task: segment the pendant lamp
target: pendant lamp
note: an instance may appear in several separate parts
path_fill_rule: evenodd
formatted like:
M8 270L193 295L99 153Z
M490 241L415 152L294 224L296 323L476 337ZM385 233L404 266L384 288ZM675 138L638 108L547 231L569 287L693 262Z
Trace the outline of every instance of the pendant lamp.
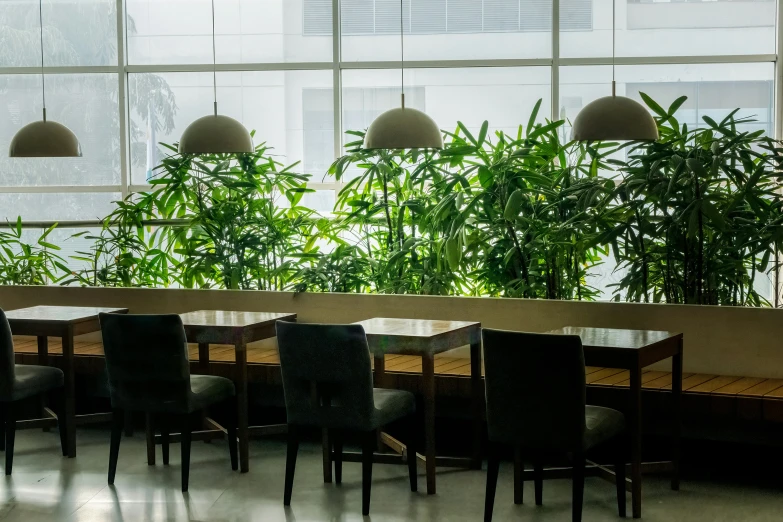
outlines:
M612 95L600 98L590 103L582 109L575 119L572 130L572 139L579 141L592 141L609 140L616 141L657 140L659 136L656 122L648 110L637 102L627 97L616 95L615 68L615 0L612 0L613 4L612 19Z
M67 127L57 122L47 121L45 91L44 57L42 13L42 0L39 0L39 7L42 93L43 105L43 119L25 126L17 132L10 143L9 156L13 158L32 157L82 157L80 143L74 133Z
M240 122L227 116L218 114L216 91L216 61L215 38L215 13L214 0L212 0L212 28L213 50L213 76L214 114L197 119L186 128L179 142L179 152L183 154L228 153L253 153L255 149L250 134Z
M443 149L443 141L441 132L435 121L426 114L413 108L406 108L405 104L404 81L404 45L403 4L401 0L400 5L401 66L401 107L392 109L383 113L372 122L365 136L364 149Z

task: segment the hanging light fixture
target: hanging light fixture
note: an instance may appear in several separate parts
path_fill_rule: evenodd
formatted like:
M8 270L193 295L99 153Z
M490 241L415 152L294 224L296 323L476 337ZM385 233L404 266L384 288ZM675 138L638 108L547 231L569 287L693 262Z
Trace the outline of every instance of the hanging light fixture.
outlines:
M43 119L26 125L16 133L11 142L9 149L9 156L13 158L32 157L82 157L80 142L73 132L65 126L57 122L47 121L46 108L44 62L42 7L42 0L39 0L39 9L41 64L42 93L43 107Z
M648 110L637 102L627 97L616 95L615 68L615 0L612 0L613 4L612 17L612 95L600 98L590 103L581 110L574 121L572 132L572 139L579 141L617 140L629 141L634 140L657 140L659 136L656 122Z
M255 150L250 134L240 122L227 116L218 114L216 90L216 56L215 33L215 13L214 0L212 0L212 28L213 50L213 78L214 114L197 119L186 128L179 142L179 152L196 154L213 153L251 153Z
M405 103L404 80L404 37L403 14L403 0L400 0L401 68L401 107L386 111L374 120L365 134L364 149L443 149L443 143L442 134L435 121L426 114L413 108L406 108Z

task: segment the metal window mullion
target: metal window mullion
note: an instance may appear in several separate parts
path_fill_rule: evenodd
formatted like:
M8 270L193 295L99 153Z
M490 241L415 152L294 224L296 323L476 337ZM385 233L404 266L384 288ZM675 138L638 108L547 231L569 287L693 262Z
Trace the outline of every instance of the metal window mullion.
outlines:
M22 75L29 74L38 75L43 74L47 75L70 74L86 74L115 73L118 66L48 66L41 68L40 66L36 67L0 67L0 74L5 75Z
M783 138L783 68L780 61L783 54L783 18L783 11L780 4L781 0L778 0L777 4L776 23L777 28L776 35L776 50L774 84L775 93L774 108L774 120L775 138L779 140ZM783 295L783 284L780 264L782 260L781 252L776 252L777 261L772 284L774 288L774 306L779 307L781 303Z
M332 62L294 62L260 63L240 63L218 64L215 65L202 63L194 64L165 64L135 65L129 64L125 66L126 73L163 73L186 72L212 72L214 68L218 72L240 72L273 71L312 70L330 70L332 67Z
M551 116L553 122L559 120L559 75L560 53L560 0L553 0L552 7L552 47L551 51L552 55L551 74Z
M51 185L47 186L0 186L0 193L44 194L71 193L104 193L121 192L122 188L121 185L87 185L83 186L69 185Z
M125 68L127 61L127 37L125 21L126 17L126 0L116 0L117 20L117 49L118 69L117 73L118 81L118 109L119 113L121 190L123 200L129 195L130 175L130 164L129 143L130 135L129 128L130 120L129 116L128 77Z
M340 0L333 0L332 8L333 18L332 34L333 40L333 56L332 60L333 82L333 122L334 136L333 140L334 154L335 159L342 155L342 92L341 69L341 17ZM335 188L335 198L339 189Z
M775 62L776 54L755 54L753 55L716 55L694 56L648 56L626 57L616 57L613 61L618 65L648 65L697 64L745 63L752 63ZM575 58L560 58L559 63L564 66L581 65L611 65L613 60L611 56L605 57Z

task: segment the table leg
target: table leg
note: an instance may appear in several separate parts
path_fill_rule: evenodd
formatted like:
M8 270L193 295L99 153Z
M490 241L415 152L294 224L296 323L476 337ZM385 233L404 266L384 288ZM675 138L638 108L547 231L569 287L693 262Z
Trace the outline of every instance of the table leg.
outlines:
M472 404L473 426L473 450L471 458L472 469L480 470L482 467L482 451L481 444L483 436L483 388L481 379L482 375L481 354L481 342L477 341L470 346L471 368L471 382Z
M377 388L383 388L385 383L385 354L375 354L374 359L374 386Z
M45 366L49 366L48 351L48 337L44 336L37 336L38 352L38 365ZM42 417L45 416L45 395L41 395L41 406ZM42 431L49 431L49 429L45 427Z
M631 395L629 432L631 448L631 469L632 491L632 508L633 518L641 518L641 451L642 447L641 440L642 436L641 423L642 418L641 405L641 371L638 367L630 370L630 395Z
M672 471L671 486L672 490L678 491L680 486L681 431L681 425L682 421L681 416L683 357L683 338L679 339L678 353L672 359L673 376L672 383L672 445L672 463L673 467Z
M49 366L48 355L48 336L37 336L38 356L38 365L45 366Z
M374 386L377 388L385 388L385 354L374 354ZM383 452L385 448L381 434L383 430L377 430L377 444L378 452Z
M68 458L76 458L75 411L75 381L74 358L74 345L73 332L69 329L62 337L63 363L64 377L66 436L68 452Z
M425 446L427 493L431 495L436 493L436 459L435 436L435 392L434 359L434 355L424 355L422 358L422 386L424 402Z
M199 373L203 375L209 375L209 370L210 356L209 343L198 343L199 369ZM208 414L205 408L201 412L201 425L203 429L209 429L207 421ZM211 442L210 439L204 442Z
M239 455L240 461L240 470L243 474L249 471L249 442L248 399L247 355L246 346L242 343L235 345L236 370L237 368L236 386L238 413L237 419Z
M209 343L198 343L199 363L199 372L205 375L209 373L210 354L209 351Z

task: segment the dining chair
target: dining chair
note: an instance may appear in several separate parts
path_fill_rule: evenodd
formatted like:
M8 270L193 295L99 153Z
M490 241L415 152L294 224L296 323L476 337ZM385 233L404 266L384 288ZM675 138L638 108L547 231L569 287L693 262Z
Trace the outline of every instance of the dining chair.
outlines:
M417 492L417 477L415 439L412 422L415 411L415 397L408 391L373 388L369 349L364 329L359 325L327 325L295 323L278 321L276 325L288 426L288 442L285 479L284 506L290 506L296 462L302 427L327 429L334 444L333 458L336 484L342 482L342 442L344 432L357 432L361 435L362 449L362 514L369 515L373 457L377 443L376 430L399 419L408 418L407 457L410 491Z
M485 522L491 522L500 462L501 446L511 446L517 454L532 459L534 467L535 498L537 506L542 504L542 456L554 453L571 453L573 461L573 494L572 517L574 522L581 521L585 468L585 452L605 441L616 440L615 465L619 516L625 517L625 456L627 444L625 438L625 420L623 414L615 410L586 404L585 362L581 341L578 336L538 334L485 329L482 333L485 365L486 405L489 445L489 456L485 503ZM522 480L515 483L515 503L522 503Z
M19 404L22 400L37 396L41 396L64 385L64 373L57 367L15 364L13 335L4 311L0 309L0 416L4 429L4 436L0 438L0 449L5 449L5 475L12 475L16 424L19 413ZM65 393L59 393L54 395L63 456L67 456L65 401Z
M190 375L188 349L183 323L178 315L130 315L101 313L100 319L113 413L108 483L114 484L120 444L127 411L138 411L159 419L164 466L169 464L170 428L178 424L181 430L182 492L188 491L193 415L213 405L221 404L227 415L226 429L232 470L238 469L235 389L232 381L223 377L204 375Z

